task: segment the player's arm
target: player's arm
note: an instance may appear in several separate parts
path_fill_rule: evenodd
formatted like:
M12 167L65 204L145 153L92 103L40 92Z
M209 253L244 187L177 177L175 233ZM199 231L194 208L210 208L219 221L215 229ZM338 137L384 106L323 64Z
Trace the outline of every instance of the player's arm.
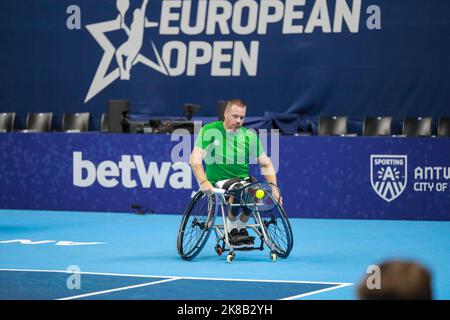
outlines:
M265 177L266 181L275 185L277 185L277 179L275 170L272 162L265 152L262 152L262 153L257 159L259 166L260 166L262 175ZM275 198L275 199L279 199L280 204L282 205L282 198L280 193L279 192L278 188L272 188L272 193Z
M195 177L199 185L201 190L209 193L213 187L211 183L208 180L203 167L203 160L207 152L201 148L195 145L190 157L190 164Z
M127 27L125 23L123 23L123 28L125 31L128 37L131 35L131 30Z
M125 22L124 17L121 17L121 28L124 30L128 37L130 36L131 32L131 31L128 27Z
M143 0L143 2L141 7L142 13L143 11L145 16L145 11L148 4L148 0Z

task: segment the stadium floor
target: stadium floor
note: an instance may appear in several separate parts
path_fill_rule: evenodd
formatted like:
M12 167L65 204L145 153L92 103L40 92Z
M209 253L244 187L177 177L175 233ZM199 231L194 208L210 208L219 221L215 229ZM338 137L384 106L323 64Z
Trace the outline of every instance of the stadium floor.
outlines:
M198 257L190 262L183 261L177 254L176 237L181 216L172 215L142 215L113 213L5 210L0 210L0 299L173 299L177 300L204 299L258 300L287 299L357 299L355 291L358 283L366 274L367 267L385 260L399 258L417 261L425 265L433 274L434 299L450 299L450 222L410 221L291 219L294 235L294 247L288 259L279 259L275 262L270 261L268 251L237 252L235 260L229 265L226 261L226 255L218 256L213 249L213 236ZM69 289L67 284L74 279L70 271L80 268L80 288ZM246 285L245 291L235 289Z

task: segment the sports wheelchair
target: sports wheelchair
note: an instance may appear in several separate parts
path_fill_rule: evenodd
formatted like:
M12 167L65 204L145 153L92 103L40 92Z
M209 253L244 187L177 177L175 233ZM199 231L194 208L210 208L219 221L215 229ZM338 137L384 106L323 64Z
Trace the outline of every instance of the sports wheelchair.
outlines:
M215 251L219 256L228 251L227 262L231 263L235 257L235 251L246 250L264 250L264 243L270 250L270 260L275 261L279 258L288 258L293 246L293 236L291 226L286 213L281 205L272 195L272 190L279 187L267 182L255 182L234 190L228 190L213 188L211 195L200 191L195 194L184 212L179 229L177 239L177 247L179 255L185 260L192 260L199 254L207 242L213 229L216 236ZM259 246L255 246L251 248L235 248L230 242L228 236L229 232L227 224L228 209L234 206L250 209L250 218L245 228L252 230L260 242ZM221 220L217 216L220 209L223 225L215 222ZM234 199L231 204L230 197Z

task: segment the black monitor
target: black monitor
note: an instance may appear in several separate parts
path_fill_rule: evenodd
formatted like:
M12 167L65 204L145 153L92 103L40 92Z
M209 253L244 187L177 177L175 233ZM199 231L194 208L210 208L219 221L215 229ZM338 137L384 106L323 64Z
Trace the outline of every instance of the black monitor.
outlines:
M224 119L224 114L226 107L228 103L228 101L223 100L219 100L221 101L218 101L218 117L219 121L223 121Z
M121 133L125 131L123 131L122 120L127 116L131 109L129 100L108 100L109 123L109 132L114 133Z
M195 126L194 121L189 121L169 120L164 120L162 121L161 121L158 127L156 132L161 133L171 133L176 130L179 129L184 129L188 131L189 133L193 134L195 130Z

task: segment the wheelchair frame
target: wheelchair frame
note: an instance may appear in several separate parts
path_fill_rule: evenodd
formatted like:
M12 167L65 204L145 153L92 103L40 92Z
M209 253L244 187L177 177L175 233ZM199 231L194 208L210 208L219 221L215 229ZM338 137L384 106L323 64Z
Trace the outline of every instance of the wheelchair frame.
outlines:
M228 262L234 261L235 251L239 251L243 249L235 249L233 245L230 243L228 235L230 230L228 230L227 219L228 214L225 209L225 206L236 206L241 207L241 204L226 204L225 194L227 190L221 189L213 188L213 192L216 197L216 211L214 216L217 217L218 208L220 207L223 221L223 225L214 225L214 230L216 234L216 252L220 255L224 252L230 251L227 257ZM254 211L253 209L251 215L256 223L252 224L247 223L246 228L252 229L260 239L260 246L244 250L253 250L257 249L262 250L264 249L264 242L271 250L271 256L272 262L276 260L278 256L272 242L268 241L268 237L264 227L263 227L263 222L256 205ZM240 215L235 218L239 219ZM222 245L219 244L222 240Z
M287 216L281 207L277 202L274 206L278 207L278 214L284 219L283 223L286 230L287 244L288 248L286 253L280 254L277 246L268 234L266 228L271 224L265 224L258 209L259 203L246 204L247 207L252 206L250 217L254 219L254 223L247 223L246 228L251 228L260 240L260 245L249 248L236 248L230 242L228 235L229 232L227 222L228 211L224 208L235 206L243 207L242 203L231 204L227 203L226 196L229 195L233 196L233 193L223 189L213 188L213 195L208 195L208 208L211 209L211 202L213 196L215 205L214 212L208 214L208 229L201 236L205 238L199 240L197 246L190 250L189 253L196 250L192 255L188 256L184 255L182 251L182 246L185 228L187 221L184 221L186 214L190 215L190 210L192 210L192 203L199 194L199 192L194 196L183 217L178 234L178 251L181 257L186 260L191 260L196 257L208 240L213 228L216 236L215 243L215 250L218 255L222 255L223 252L229 252L227 256L227 262L231 263L235 257L235 251L264 250L264 243L270 250L270 259L275 262L279 256L285 258L287 258L293 246L293 241L292 230ZM215 224L219 210L219 206L222 217L223 224ZM273 202L272 194L268 194L271 198ZM193 224L197 223L194 218ZM240 190L247 188L248 185ZM263 183L270 185L268 182ZM253 183L249 185L252 185L257 183ZM236 217L238 219L240 215Z

